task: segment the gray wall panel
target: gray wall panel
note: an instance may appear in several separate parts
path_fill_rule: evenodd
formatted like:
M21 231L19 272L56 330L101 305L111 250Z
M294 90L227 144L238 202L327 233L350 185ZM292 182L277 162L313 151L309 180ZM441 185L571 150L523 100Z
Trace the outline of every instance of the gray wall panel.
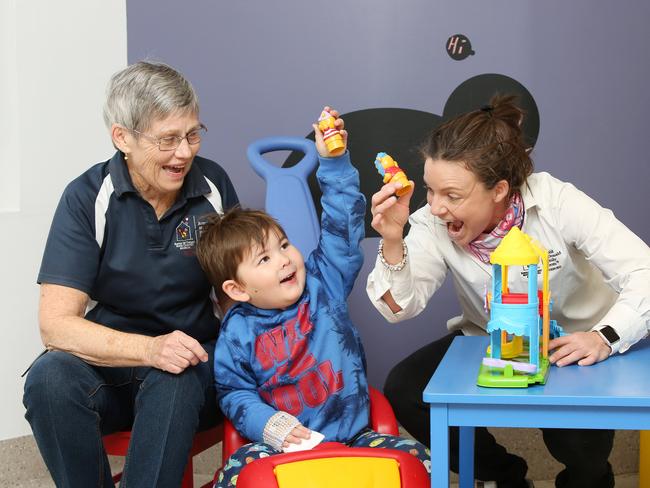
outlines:
M148 57L171 63L185 73L195 85L201 98L202 118L211 130L201 153L222 163L228 170L246 206L263 206L264 185L248 166L244 152L251 140L272 135L307 135L323 104L330 104L345 113L369 108L392 107L415 109L441 115L448 96L462 81L483 73L499 73L516 79L532 93L540 112L540 132L534 154L537 168L574 183L610 209L646 242L650 241L646 189L650 180L650 167L645 147L650 98L646 85L649 77L650 5L646 0L607 2L550 0L546 2L493 0L488 2L412 0L362 0L332 3L291 0L276 2L252 0L237 2L190 0L181 3L168 0L128 0L127 5L129 62ZM365 277L374 260L375 238L365 240L366 262L351 298L351 312L361 331L368 355L371 382L380 387L389 368L400 358L444 332L444 321L459 310L448 283L432 300L426 312L409 323L389 325L370 306L364 292ZM446 38L459 32L468 36L476 53L462 61L453 61L444 50ZM420 183L421 174L409 175Z

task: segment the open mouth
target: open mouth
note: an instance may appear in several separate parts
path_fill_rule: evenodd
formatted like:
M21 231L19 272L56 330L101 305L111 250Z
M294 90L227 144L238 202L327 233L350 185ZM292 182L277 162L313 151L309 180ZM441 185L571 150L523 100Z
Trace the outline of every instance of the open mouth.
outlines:
M455 220L457 221L447 222L447 228L449 236L453 239L457 238L460 234L465 224L461 221Z
M165 171L173 175L177 176L182 174L184 170L184 166L183 166L164 165L163 168Z
M282 284L291 282L295 279L296 273L294 273L296 272L292 273L286 277L282 279L280 283Z

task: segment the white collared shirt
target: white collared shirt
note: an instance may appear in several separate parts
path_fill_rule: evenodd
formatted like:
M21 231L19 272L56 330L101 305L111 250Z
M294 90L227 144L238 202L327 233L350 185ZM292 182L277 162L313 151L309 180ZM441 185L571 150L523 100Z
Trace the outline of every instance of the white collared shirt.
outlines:
M521 191L526 211L522 230L549 250L549 278L553 304L551 315L568 333L593 330L605 325L613 326L620 337L612 352L625 352L629 347L648 335L650 328L650 248L609 211L570 184L556 179L547 173L537 173L530 176ZM411 230L405 239L408 249L407 265L400 271L389 271L377 260L367 282L367 293L372 303L389 322L397 322L414 317L423 310L431 297L442 284L450 270L463 314L448 321L449 330L460 329L467 335L484 334L488 316L484 306L486 290L490 289L491 265L482 263L450 240L445 223L431 214L428 204L410 216ZM507 276L511 292L527 292L527 269L511 265ZM394 314L381 298L388 290L402 310Z

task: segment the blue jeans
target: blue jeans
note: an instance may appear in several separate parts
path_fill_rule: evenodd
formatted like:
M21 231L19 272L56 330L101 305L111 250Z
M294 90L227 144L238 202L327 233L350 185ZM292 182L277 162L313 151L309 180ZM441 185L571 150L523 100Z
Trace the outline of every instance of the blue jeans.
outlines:
M103 488L113 486L108 460L103 448L102 436L117 431L130 429L132 434L120 487L179 487L195 431L215 425L221 417L216 402L212 370L214 347L213 343L202 345L210 355L210 361L189 368L179 375L170 374L154 368L99 367L93 366L70 354L57 351L50 352L39 358L32 367L26 380L23 401L27 410L25 416L30 424L42 456L57 487Z

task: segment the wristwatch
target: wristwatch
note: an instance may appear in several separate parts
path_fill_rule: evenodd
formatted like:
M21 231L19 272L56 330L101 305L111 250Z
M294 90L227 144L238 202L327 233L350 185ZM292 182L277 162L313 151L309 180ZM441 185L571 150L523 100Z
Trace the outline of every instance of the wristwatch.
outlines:
M595 331L601 336L601 337L605 342L607 344L613 349L614 344L616 344L620 339L620 337L616 331L611 325L606 325Z

